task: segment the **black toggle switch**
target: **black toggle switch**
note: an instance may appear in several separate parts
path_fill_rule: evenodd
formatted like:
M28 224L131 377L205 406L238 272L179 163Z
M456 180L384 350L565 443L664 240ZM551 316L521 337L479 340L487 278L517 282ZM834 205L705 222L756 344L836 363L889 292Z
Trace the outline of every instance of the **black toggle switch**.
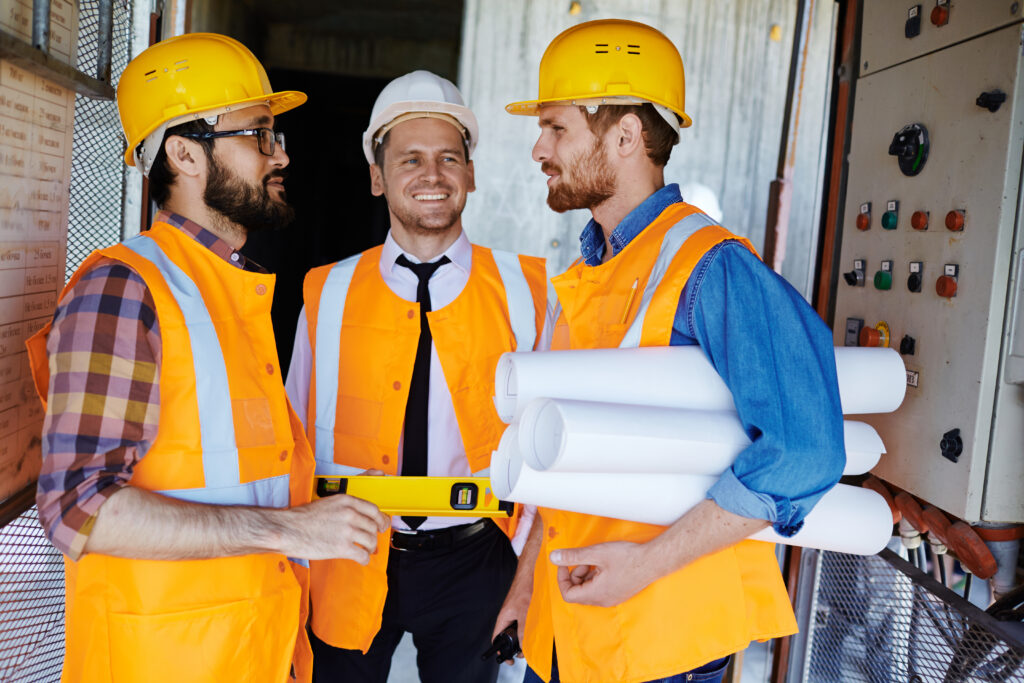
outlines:
M907 286L910 292L917 293L921 292L922 282L921 273L915 272L909 275L907 281Z
M863 271L853 270L843 274L843 277L847 284L851 286L863 286L865 277Z
M993 113L996 112L1007 99L1007 95L999 89L981 93L976 100L977 106L984 108Z
M919 4L910 8L905 25L905 38L909 39L918 36L921 30L921 12L922 6Z
M912 337L906 334L902 339L899 346L899 353L902 355L914 355L916 346L916 340Z

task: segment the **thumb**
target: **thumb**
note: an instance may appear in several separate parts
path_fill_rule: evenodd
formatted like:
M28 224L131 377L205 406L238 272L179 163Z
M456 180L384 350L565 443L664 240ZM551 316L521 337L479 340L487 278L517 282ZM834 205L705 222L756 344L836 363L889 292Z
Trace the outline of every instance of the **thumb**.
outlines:
M591 547L586 547L582 548L571 548L556 550L552 551L549 556L552 563L559 566L572 566L588 564L595 564L596 554Z

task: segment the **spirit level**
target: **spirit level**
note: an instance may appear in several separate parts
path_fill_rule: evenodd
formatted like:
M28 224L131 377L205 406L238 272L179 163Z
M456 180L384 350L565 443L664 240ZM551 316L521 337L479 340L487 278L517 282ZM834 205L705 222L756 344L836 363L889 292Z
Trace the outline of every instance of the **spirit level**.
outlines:
M458 478L454 477L372 476L317 476L315 480L314 499L343 493L372 502L385 514L408 516L487 517L511 517L514 509L514 503L499 500L492 492L490 479L486 477Z

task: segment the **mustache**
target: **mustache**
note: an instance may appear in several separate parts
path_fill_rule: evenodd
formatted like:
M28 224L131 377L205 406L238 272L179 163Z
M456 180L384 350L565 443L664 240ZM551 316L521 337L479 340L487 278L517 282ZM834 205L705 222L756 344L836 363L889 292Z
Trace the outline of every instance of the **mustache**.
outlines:
M274 179L279 179L283 181L288 177L288 173L287 169L277 169L272 171L264 176L263 181L264 184Z
M550 172L557 174L561 174L562 170L560 166L548 161L543 162L541 167L541 171L545 173Z

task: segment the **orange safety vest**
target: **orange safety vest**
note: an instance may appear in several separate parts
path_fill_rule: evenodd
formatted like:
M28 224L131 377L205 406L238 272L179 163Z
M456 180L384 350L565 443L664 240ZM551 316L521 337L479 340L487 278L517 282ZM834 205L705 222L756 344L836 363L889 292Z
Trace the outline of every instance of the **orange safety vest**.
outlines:
M270 315L275 276L244 271L222 260L186 233L163 222L144 234L92 254L72 277L60 298L102 257L114 259L134 269L144 280L154 300L162 342L159 427L156 439L134 467L130 485L179 499L210 504L285 507L310 501L314 464L301 422L287 401L280 375ZM89 553L76 562L66 559L66 647L62 678L66 681L310 681L312 656L306 633L308 571L303 562L272 553L187 561L134 560ZM27 342L35 384L45 406L50 373L45 350L49 324Z
M309 439L315 448L317 474L358 474L372 468L397 475L397 456L420 329L419 303L406 301L392 292L380 275L381 246L337 263L314 269L305 277L304 296L310 340L314 354L307 422ZM470 470L480 476L490 465L490 457L504 429L493 403L495 367L502 352L533 349L546 315L546 275L544 259L511 254L474 245L469 280L454 302L426 314L451 397ZM379 629L386 595L390 532L379 535L377 550L366 567L348 561L311 561L312 628L319 638L336 647L367 651ZM516 519L498 521L505 532L512 536Z
M533 592L525 628L524 653L532 669L547 679L550 675L553 640L557 645L559 676L568 683L632 683L673 676L745 648L752 639L767 639L796 632L796 624L772 544L748 540L700 559L654 583L620 605L608 608L565 603L561 596L549 554L556 549L581 547L609 541L647 542L662 532L664 527L542 508L543 540L535 568ZM562 309L552 342L555 349L668 346L679 298L694 267L708 250L724 240L738 240L753 251L750 243L716 225L693 205L674 203L611 260L595 267L579 263L552 280Z

